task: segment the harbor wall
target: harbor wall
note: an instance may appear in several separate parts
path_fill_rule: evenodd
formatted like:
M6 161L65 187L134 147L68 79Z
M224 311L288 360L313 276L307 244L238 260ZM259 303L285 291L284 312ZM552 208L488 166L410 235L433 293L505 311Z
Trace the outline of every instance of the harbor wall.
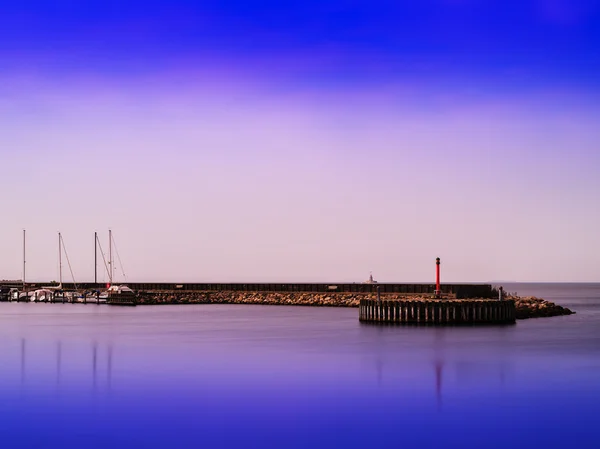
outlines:
M344 293L374 293L378 291L382 294L434 294L435 284L380 283L374 284L350 283L136 283L126 284L135 291L142 291L155 290L188 292L192 291L237 292L277 292ZM441 284L441 290L443 295L453 295L457 298L494 298L497 294L490 284ZM90 289L103 288L104 284L84 283L78 283L77 288L82 289ZM58 284L49 282L45 283L28 284L32 286L50 286ZM63 283L64 289L74 289L75 285L71 283Z
M320 306L331 307L361 307L360 314L362 321L380 321L373 311L365 311L365 301L373 301L377 304L378 297L382 304L394 303L388 307L395 307L395 303L400 303L402 307L417 303L428 304L432 302L442 303L442 309L456 306L455 302L463 303L465 308L474 303L478 308L482 301L494 304L501 303L497 299L475 299L457 300L450 295L438 301L428 294L391 294L361 293L269 292L196 291L168 290L152 290L150 291L138 291L134 302L141 305L180 304L245 304L268 305ZM516 318L521 319L567 315L576 313L570 309L540 298L509 296L502 303L513 302L516 310ZM98 300L98 294L80 298L73 296L68 297L60 294L42 298L21 298L25 302L34 301L63 303L67 302L104 303ZM410 323L409 312L399 312L398 317ZM0 301L11 301L8 297L0 297ZM388 316L396 317L395 311L388 312ZM451 309L449 313L453 318L455 312ZM436 316L427 310L427 316ZM415 316L420 317L422 313L418 311ZM483 311L483 317L487 313Z
M359 305L359 320L363 322L407 324L430 325L490 324L509 324L516 322L516 308L513 300L436 300L431 299L419 300L389 300L361 299Z

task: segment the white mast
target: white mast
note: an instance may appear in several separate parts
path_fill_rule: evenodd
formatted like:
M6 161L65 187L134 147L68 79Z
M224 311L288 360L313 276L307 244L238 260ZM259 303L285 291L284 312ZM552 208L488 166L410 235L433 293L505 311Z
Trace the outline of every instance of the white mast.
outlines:
M109 267L109 282L112 287L113 279L113 267L112 246L112 232L109 228L109 263L108 261Z
M24 228L23 233L23 288L25 288L26 270L26 256L25 252L26 244L26 232Z
M59 239L59 285L62 289L62 258L61 243L62 237L61 239L61 234L59 231L58 235Z

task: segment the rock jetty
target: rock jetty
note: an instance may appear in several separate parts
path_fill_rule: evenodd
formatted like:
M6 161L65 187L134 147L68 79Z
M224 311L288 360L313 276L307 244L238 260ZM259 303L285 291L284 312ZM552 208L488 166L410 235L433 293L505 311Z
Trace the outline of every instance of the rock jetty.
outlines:
M158 290L154 291L138 291L137 305L177 304L249 304L272 305L319 306L328 307L358 307L361 299L376 299L377 295L373 293L330 293L284 292L238 292L180 291L170 291ZM522 319L563 315L569 315L575 313L569 309L537 297L522 297L511 295L506 298L515 301L517 319ZM431 295L381 294L381 299L387 301L399 300L404 301L422 301L431 299Z
M138 305L151 304L248 304L281 305L315 306L338 307L358 307L361 298L376 298L376 294L344 293L312 293L296 292L292 293L266 292L188 292L166 291L143 291L138 293Z
M574 314L575 312L567 308L545 300L541 298L533 297L521 297L516 296L508 298L515 300L516 312L516 319L524 319L540 317L548 317Z

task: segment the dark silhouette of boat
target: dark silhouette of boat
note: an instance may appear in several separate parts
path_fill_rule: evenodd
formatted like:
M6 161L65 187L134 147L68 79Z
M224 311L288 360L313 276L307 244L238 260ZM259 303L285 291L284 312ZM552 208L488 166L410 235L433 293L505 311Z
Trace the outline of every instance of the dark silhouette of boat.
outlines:
M108 288L106 292L107 296L106 303L109 305L120 305L133 306L137 305L137 296L133 290L128 287L124 285L113 285Z

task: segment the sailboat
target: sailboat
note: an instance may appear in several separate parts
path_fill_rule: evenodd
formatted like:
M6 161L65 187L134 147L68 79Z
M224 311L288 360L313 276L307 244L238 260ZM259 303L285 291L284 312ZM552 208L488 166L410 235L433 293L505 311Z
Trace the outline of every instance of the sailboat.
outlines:
M82 299L77 290L77 286L70 263L62 235L59 231L58 233L58 250L59 272L59 286L45 286L39 291L35 292L39 302L39 296L42 295L44 301L54 299L57 293L61 295L63 299L67 297L70 301ZM64 252L72 278L75 289L74 291L63 291L62 276L62 255Z
M100 249L108 272L109 282L105 294L107 304L112 305L124 305L135 306L137 302L135 292L130 288L124 284L118 285L113 284L114 265L114 261L112 247L113 249L114 239L112 235L112 230L109 229L109 259L107 264L100 246ZM125 276L118 252L116 249L118 259L125 278ZM96 243L99 245L98 239L96 234Z

